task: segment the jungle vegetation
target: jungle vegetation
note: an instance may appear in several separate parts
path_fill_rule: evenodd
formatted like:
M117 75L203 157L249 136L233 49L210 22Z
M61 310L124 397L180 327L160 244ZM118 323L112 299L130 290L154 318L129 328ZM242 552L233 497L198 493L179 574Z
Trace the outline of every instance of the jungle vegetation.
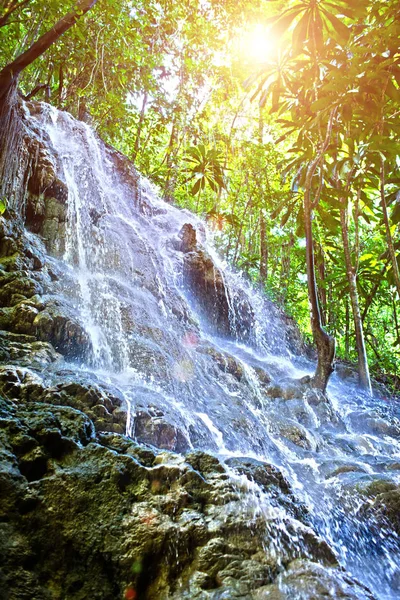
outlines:
M400 236L400 141L400 4L393 0L178 0L78 0L1 0L0 5L0 98L16 83L23 98L44 100L91 122L100 135L132 159L139 170L157 185L165 199L203 215L213 230L221 252L297 320L304 335L316 343L319 361L313 383L325 390L335 352L342 359L358 363L359 383L370 390L370 371L396 388L400 387L400 281L399 270Z

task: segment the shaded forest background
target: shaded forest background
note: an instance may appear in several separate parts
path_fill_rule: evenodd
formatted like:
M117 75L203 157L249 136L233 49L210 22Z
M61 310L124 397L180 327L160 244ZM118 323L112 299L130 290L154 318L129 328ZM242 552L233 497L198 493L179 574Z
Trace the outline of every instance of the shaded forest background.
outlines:
M368 369L398 390L400 365L399 263L400 179L399 164L400 104L400 6L393 0L314 1L212 0L153 1L99 0L81 20L20 74L19 90L26 99L44 100L92 124L101 136L133 160L140 172L156 184L165 199L203 215L215 233L215 240L222 253L297 320L305 336L318 342L319 332L336 341L338 357L358 364L361 385L368 388ZM71 1L4 0L0 1L0 68L11 63L71 9ZM313 307L311 275L315 273L316 300ZM310 323L309 297L313 309Z

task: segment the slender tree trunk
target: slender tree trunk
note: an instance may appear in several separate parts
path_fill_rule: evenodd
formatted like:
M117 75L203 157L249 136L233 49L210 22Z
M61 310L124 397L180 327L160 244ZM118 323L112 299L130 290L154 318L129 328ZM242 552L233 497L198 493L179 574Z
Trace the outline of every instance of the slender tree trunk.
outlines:
M350 315L348 298L346 296L345 305L345 359L347 360L349 359L350 339L349 331L350 325Z
M317 268L320 284L318 289L321 312L322 325L326 327L327 319L327 296L326 287L325 283L326 279L325 258L323 249L320 244L315 244L314 251L314 255L316 256Z
M393 271L393 275L399 299L400 299L400 277L398 265L391 232L390 229L390 224L388 214L384 188L385 184L385 173L384 160L382 157L381 161L380 180L380 185L381 205L383 213L383 218L385 226L387 243Z
M146 108L148 100L148 94L149 93L145 92L143 98L140 116L135 139L134 149L132 154L132 158L133 162L135 161L139 150L140 142L140 138L143 126L145 115Z
M314 341L316 345L318 358L316 371L312 379L313 385L318 389L325 391L330 376L333 371L333 363L335 355L335 340L325 332L322 326L321 316L319 307L316 278L315 273L314 248L312 227L311 190L311 180L304 193L304 210L306 241L306 253L307 275L308 291L311 313L311 325Z
M64 85L64 72L63 63L60 63L59 70L59 80L58 93L57 91L58 97L58 105L60 109L62 102L63 91Z
M389 258L382 269L376 282L374 286L368 296L365 303L363 312L361 317L363 322L364 322L367 315L369 309L372 304L377 292L386 273L388 266L390 262L390 258Z
M174 147L176 144L177 133L176 116L176 111L174 114L171 131L170 137L166 153L162 162L163 164L165 161L167 168L167 173L164 186L164 191L163 198L168 202L172 201L173 190L174 184L172 179L173 175L172 176L173 157ZM197 206L198 204L198 198L197 200Z
M51 29L44 34L27 50L6 66L0 72L0 103L4 100L7 95L9 90L15 85L21 72L39 57L69 29L76 23L78 19L90 10L98 0L78 0L72 10L55 24Z
M355 329L356 339L356 345L358 357L358 374L360 386L372 396L372 391L369 372L367 355L365 345L363 329L358 297L356 272L352 264L349 243L347 216L347 212L345 207L340 207L340 217L342 238L344 249L344 255L347 279L349 284L349 291Z
M396 304L395 295L392 295L392 300L393 314L396 331L396 342L400 344L400 331L398 318Z
M267 281L268 273L268 243L267 236L265 219L261 209L259 222L260 232L260 261L259 272L260 282L263 287Z
M238 230L233 260L233 264L236 265L237 259L238 261L239 248L241 240L243 228L244 226L244 221L247 211L251 206L252 204L254 191L252 191L249 199L246 204L241 218L239 232Z
M334 368L333 366L336 346L335 339L323 329L319 303L315 268L314 245L312 222L314 209L319 203L322 186L320 177L317 193L313 201L311 197L313 177L318 167L322 163L324 155L330 142L333 124L337 109L333 109L330 114L325 138L316 156L308 166L304 188L304 199L303 203L306 240L306 259L308 294L310 306L311 327L314 341L317 348L317 368L312 380L313 387L325 392L329 378Z

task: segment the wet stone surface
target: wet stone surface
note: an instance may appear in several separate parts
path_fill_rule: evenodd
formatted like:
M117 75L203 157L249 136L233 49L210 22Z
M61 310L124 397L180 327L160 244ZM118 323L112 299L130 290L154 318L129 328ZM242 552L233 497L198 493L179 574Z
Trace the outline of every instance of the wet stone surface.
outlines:
M306 590L309 599L315 586L336 586L343 598L373 598L360 595L361 586L337 568L335 558L329 547L298 521L270 511L260 515L246 500L245 490L234 484L219 461L210 455L199 452L183 456L154 450L117 433L96 434L92 422L84 413L73 408L1 398L0 403L0 544L2 597L11 599L56 598L122 598L127 589L135 590L139 597L157 600L189 598L214 599L225 597L239 598L288 597L280 586L280 596L272 596L283 565L289 565L290 593ZM266 470L268 481L270 477L287 491L286 482L276 470ZM290 578L293 570L301 567L309 579ZM278 531L283 554L278 560L274 548ZM289 543L292 535L299 537L298 549Z

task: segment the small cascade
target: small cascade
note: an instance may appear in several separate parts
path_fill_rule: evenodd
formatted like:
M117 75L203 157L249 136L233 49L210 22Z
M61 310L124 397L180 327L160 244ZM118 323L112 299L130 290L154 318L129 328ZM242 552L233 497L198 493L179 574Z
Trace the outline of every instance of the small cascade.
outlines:
M398 407L381 399L365 397L356 387L334 375L328 389L329 402L317 396L298 380L312 373L315 365L301 352L278 309L221 260L201 219L163 202L149 183L138 176L127 160L101 142L88 126L46 105L34 118L46 144L50 144L58 176L68 189L64 252L51 258L64 276L57 281L57 295L72 307L89 338L89 352L76 359L75 368L117 388L127 405L126 434L134 438L148 435L150 419L168 429L168 448L183 452L195 448L214 453L226 463L234 485L242 490L244 518L254 522L261 515L266 525L265 539L284 567L289 547L291 556L314 556L303 544L307 527L311 527L335 551L338 562L382 600L400 597L400 542L388 523L386 530L375 524L367 489L375 482L400 483L400 424ZM247 469L257 470L259 463L268 465L287 496L283 505L254 479L246 477ZM183 247L182 228L189 225L196 234L192 246Z

